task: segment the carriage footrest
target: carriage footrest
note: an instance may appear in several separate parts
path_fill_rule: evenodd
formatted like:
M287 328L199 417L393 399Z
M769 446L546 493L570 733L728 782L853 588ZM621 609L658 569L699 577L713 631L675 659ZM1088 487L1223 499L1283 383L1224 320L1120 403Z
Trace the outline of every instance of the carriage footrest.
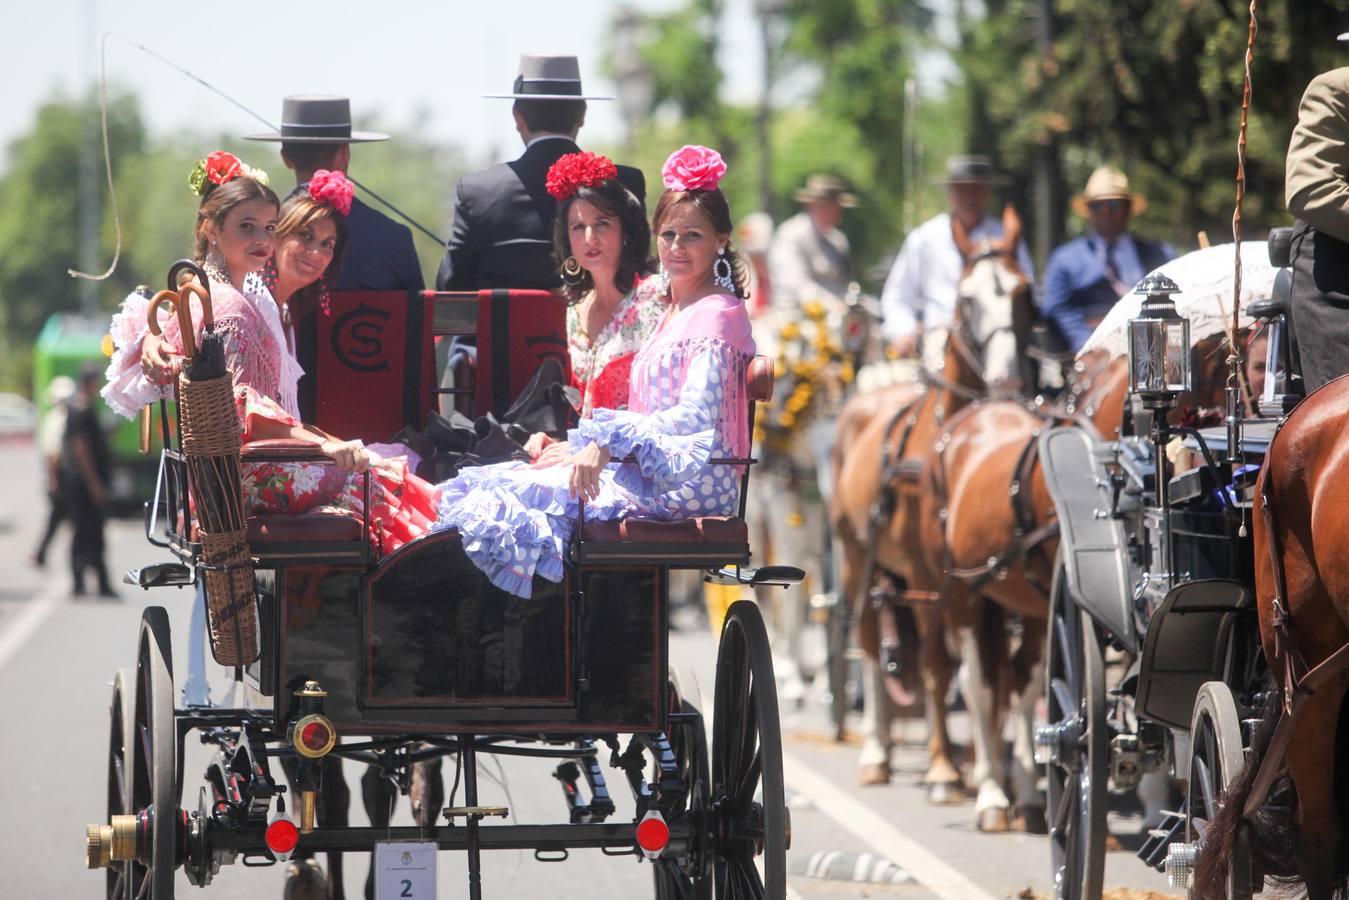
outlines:
M128 570L123 577L124 583L146 589L154 587L173 586L181 587L195 584L195 576L192 568L182 563L172 562L152 565Z
M1149 866L1160 872L1164 870L1169 845L1176 840L1184 840L1185 818L1182 812L1163 810L1160 825L1148 831L1148 836L1137 852L1137 856Z
M737 566L721 568L714 573L716 578L730 580L744 585L757 586L762 585L786 587L801 583L805 577L805 571L797 567L781 565L769 565L756 568L748 568Z

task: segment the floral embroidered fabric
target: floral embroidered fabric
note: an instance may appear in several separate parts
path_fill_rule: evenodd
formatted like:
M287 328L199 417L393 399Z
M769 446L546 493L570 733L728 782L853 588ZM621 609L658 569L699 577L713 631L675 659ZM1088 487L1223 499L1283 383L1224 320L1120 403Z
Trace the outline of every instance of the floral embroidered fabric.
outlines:
M664 298L655 278L646 278L624 297L610 320L592 342L585 333L579 304L568 307L567 326L573 383L581 393L580 415L589 416L597 409L627 409L631 367L634 356L656 327L665 309Z

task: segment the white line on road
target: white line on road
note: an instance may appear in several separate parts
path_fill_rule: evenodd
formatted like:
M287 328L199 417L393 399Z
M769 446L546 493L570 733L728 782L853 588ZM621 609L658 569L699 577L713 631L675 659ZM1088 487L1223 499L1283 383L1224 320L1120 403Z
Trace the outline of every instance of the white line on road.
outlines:
M936 855L906 835L871 809L784 751L783 758L785 780L794 788L810 796L816 807L856 837L907 871L923 886L945 900L994 900L994 895L988 893Z
M60 592L49 589L31 600L18 612L12 625L0 635L0 667L2 667L15 652L24 646L27 640L55 610L59 605Z

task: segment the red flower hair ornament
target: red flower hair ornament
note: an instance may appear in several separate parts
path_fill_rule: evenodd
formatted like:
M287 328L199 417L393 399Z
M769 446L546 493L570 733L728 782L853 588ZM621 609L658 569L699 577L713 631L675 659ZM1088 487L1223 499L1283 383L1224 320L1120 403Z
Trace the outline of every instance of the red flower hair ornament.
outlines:
M699 145L687 145L670 154L662 168L663 187L672 191L715 191L728 170L720 154L711 148Z
M204 197L213 187L223 185L239 177L248 177L264 185L268 184L269 180L265 171L251 167L244 163L236 156L228 151L218 150L197 161L189 174L189 186L197 196Z
M617 178L618 172L616 165L609 158L590 152L579 152L562 156L552 166L547 173L545 185L549 194L560 202L570 198L582 187L593 187L604 181Z
M308 183L308 194L315 202L329 206L345 217L349 215L353 201L354 189L351 181L341 171L320 169L314 172Z

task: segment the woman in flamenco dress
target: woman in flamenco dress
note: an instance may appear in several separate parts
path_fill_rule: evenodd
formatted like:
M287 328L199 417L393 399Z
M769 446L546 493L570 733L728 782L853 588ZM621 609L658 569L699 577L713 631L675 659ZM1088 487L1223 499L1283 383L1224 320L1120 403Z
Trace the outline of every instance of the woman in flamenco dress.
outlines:
M201 197L196 226L196 259L209 277L215 328L223 343L244 442L284 437L312 442L335 463L245 461L241 467L247 512L292 513L325 512L361 516L364 506L364 471L371 467L371 535L387 553L427 530L434 515L431 487L409 471L404 447L382 447L383 455L357 441L344 441L300 420L296 386L304 372L295 358L291 307L318 302L327 308L327 286L340 268L353 187L341 172L320 171L281 205L257 172L227 153L217 151L199 163L189 181ZM130 418L145 404L168 394L167 386L181 366L181 341L176 318L161 313L162 337L147 333L145 298L133 293L113 319L111 332L116 346L103 395L114 410ZM200 333L199 309L194 301L194 322Z
M744 271L730 246L733 225L728 204L718 185L727 168L718 153L705 147L687 146L669 156L662 171L665 190L656 207L652 224L668 298L660 323L632 361L627 410L597 409L569 432L567 440L547 447L532 464L514 462L465 470L441 486L435 529L457 529L468 557L499 589L528 598L536 576L555 582L562 580L564 551L573 536L582 501L589 520L611 520L633 515L662 519L732 514L738 501L739 473L736 467L710 462L718 458L744 458L750 443L745 373L755 351L744 303Z

